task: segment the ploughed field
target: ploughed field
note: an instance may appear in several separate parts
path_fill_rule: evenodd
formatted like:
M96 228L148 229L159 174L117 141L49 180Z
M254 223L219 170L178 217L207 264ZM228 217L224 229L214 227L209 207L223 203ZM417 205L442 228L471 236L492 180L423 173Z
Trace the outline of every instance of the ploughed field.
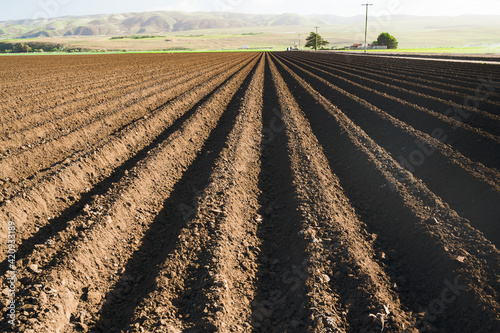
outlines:
M252 53L5 57L0 60L0 190L2 309L1 331L44 332L491 332L500 331L500 66L297 52ZM8 276L16 275L16 326L8 324ZM7 251L14 224L17 255L14 268Z

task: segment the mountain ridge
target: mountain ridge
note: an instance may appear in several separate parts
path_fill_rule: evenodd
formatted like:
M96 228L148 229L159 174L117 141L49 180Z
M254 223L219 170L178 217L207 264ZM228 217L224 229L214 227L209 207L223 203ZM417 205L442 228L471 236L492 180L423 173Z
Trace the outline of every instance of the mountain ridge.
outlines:
M327 14L315 14L303 15L294 13L272 14L248 14L228 12L193 12L171 11L152 11L148 12L122 13L118 14L85 15L79 16L72 15L48 19L40 19L36 20L28 19L0 21L0 38L4 39L9 38L65 37L76 36L112 36L142 34L158 34L166 32L171 32L210 29L226 29L247 27L290 26L341 25L358 23L364 20L364 15L349 17ZM499 21L500 16L494 15L470 15L461 17L436 17L428 18L430 24L440 24L449 25L456 24L466 18L487 24L493 24ZM404 19L423 19L423 17L413 16L405 16ZM371 19L377 20L377 16ZM395 19L404 18L400 16Z

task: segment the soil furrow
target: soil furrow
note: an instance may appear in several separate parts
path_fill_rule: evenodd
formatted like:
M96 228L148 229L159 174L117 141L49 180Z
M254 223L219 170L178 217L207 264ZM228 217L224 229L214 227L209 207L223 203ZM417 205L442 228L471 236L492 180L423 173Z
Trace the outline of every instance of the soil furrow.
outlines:
M110 86L116 86L116 82L133 82L140 78L149 77L153 79L157 70L151 69L141 73L129 73L118 76L111 73L101 73L100 79L96 79L96 73L79 76L75 81L66 86L61 86L62 82L45 82L52 85L52 89L40 91L38 86L33 87L34 94L29 94L26 92L23 94L13 94L23 101L20 108L17 101L4 101L0 106L0 110L17 106L18 110L13 118L3 120L2 129L5 127L5 122L13 123L25 119L29 120L57 106L64 106L79 101L84 100L90 96L96 96L100 94L105 94L111 91ZM85 86L89 91L81 90L78 86L88 80L92 80L92 83ZM46 99L47 93L51 93L52 99Z
M260 152L262 123L263 93L265 56L263 55L253 78L246 91L234 129L229 135L226 145L212 174L210 184L205 191L205 195L212 204L207 207L199 207L206 212L203 221L210 223L212 231L209 253L211 260L207 262L209 282L202 290L207 300L206 308L208 312L201 321L214 326L219 331L242 331L245 325L248 329L251 315L251 301L254 297L254 290L256 270L256 259L259 252L260 241L257 235L257 229L262 219L258 213L258 178L260 171Z
M304 109L313 131L325 151L329 163L338 175L343 189L364 222L377 233L387 252L383 259L389 267L390 275L396 278L392 281L400 286L401 301L412 309L417 320L417 328L421 331L427 331L441 327L453 330L490 331L499 327L498 311L499 305L494 299L494 290L498 289L498 272L500 253L482 234L471 228L469 222L459 216L400 165L327 99L291 70L284 68L285 81L297 82L292 91L304 105L312 106ZM386 250L399 249L397 253Z
M89 93L94 96L100 96L100 91L96 88L101 87L106 88L123 76L116 73L122 73L125 68L121 62L116 63L116 58L104 61L101 57L99 63L90 64L79 71L72 83L60 88L66 82L59 77L55 82L45 81L43 83L45 89L40 89L40 83L35 85L32 89L37 92L36 96L25 95L25 89L20 93L11 92L3 101L11 99L13 104L6 105L0 115L8 114L13 109L17 111L13 114L14 119L19 119L21 115L26 116L35 114L58 106L65 105L72 100L78 97L85 98ZM189 58L179 61L178 55L149 55L146 62L134 67L135 76L142 77L150 73L152 77L157 77L167 70L176 70L180 67L192 66L192 62ZM213 61L222 62L235 58L235 55L229 56L222 56L221 59L207 59L208 63ZM54 71L54 68L47 68L43 74L44 78ZM60 76L69 73L69 69L65 67L65 69ZM166 57L170 60L174 60L177 66L166 61ZM88 84L84 87L89 89L81 89L82 81ZM55 98L47 99L46 96L49 92ZM67 62L72 63L75 58L69 58ZM196 57L203 61L204 56L201 55ZM2 123L11 119L2 119ZM26 108L26 112L22 111Z
M58 122L58 126L68 131L68 125L63 122L61 126L60 123L70 117L69 121L74 121L74 114L79 111L80 119L82 114L81 111L87 112L91 111L101 104L108 103L115 100L121 100L117 105L130 104L126 101L135 96L139 90L142 97L147 96L147 91L141 91L144 89L151 88L163 85L173 78L181 76L180 74L186 72L185 68L189 68L193 71L197 71L205 68L205 70L216 65L220 66L224 63L216 62L200 64L197 66L187 66L183 68L176 68L160 75L156 69L148 79L147 73L137 74L135 80L129 77L114 81L107 79L103 86L106 89L98 90L91 85L85 85L85 89L80 91L77 99L69 100L63 95L64 102L48 109L43 109L39 111L30 113L23 117L6 121L0 126L1 130L0 135L4 136L8 136L9 140L14 140L16 135L22 134L24 139L27 133L36 129L37 136L43 138L44 134L39 132L42 126L46 127L53 123ZM56 96L52 96L50 100L57 99L61 99ZM107 106L106 109L112 108L112 106ZM89 91L93 92L89 96Z
M261 241L260 252L258 256L254 298L251 303L252 313L251 319L252 331L261 332L287 332L300 331L307 328L309 319L313 313L311 300L307 293L306 282L309 275L307 268L308 262L307 243L300 237L301 225L301 218L297 211L298 204L294 196L293 180L288 155L287 141L279 97L268 62L265 71L263 110L262 148L261 159L262 170L259 176L259 188L261 192L259 197L260 211L260 222L256 233Z
M448 78L450 83L459 82L463 85L469 83L471 88L475 88L477 84L476 78L478 74L487 78L490 74L498 77L499 73L498 66L483 65L475 64L465 64L449 63L431 60L423 62L412 60L400 59L397 63L398 66L394 66L394 60L389 58L355 56L353 57L344 55L344 62L355 64L357 66L375 69L375 68L385 70L389 73L402 71L407 74L412 75L422 75L427 78L431 77L437 80L444 78ZM319 55L324 59L330 57L325 55Z
M410 103L403 99L387 94L384 85L372 89L358 83L349 80L344 77L335 75L317 67L301 63L296 61L292 63L280 57L299 71L302 70L300 65L315 74L333 84L339 86L353 94L361 96L375 106L383 110L391 115L416 129L433 136L438 131L443 132L443 141L473 160L484 164L489 167L500 169L500 138L472 127L462 122L462 118L457 112L453 118L449 118L433 111ZM482 154L485 150L494 152L498 150L499 154ZM462 110L462 115L465 114Z
M153 139L153 141L139 151L132 157L128 159L122 164L114 169L111 174L107 176L92 187L92 189L87 188L78 200L65 209L55 218L50 219L49 223L42 227L31 237L19 244L17 251L18 256L21 258L32 254L36 249L36 244L44 244L48 242L53 242L58 244L60 248L70 245L73 239L70 237L61 237L53 238L57 233L65 229L77 213L93 202L97 198L101 195L105 194L109 189L114 187L119 180L130 172L138 163L149 155L151 150L155 149L158 145L169 137L173 133L178 130L183 123L193 114L197 107L201 105L211 96L211 92L200 100L188 111L182 114L178 113L179 117L173 120L172 125L164 128L166 129ZM4 268L8 262L2 262L0 269Z
M202 191L198 190L199 183L190 182L196 189L194 194L189 188L186 192L198 197L194 200L189 196L184 203L170 204L173 210L182 210L184 220L188 220L188 227L179 238L176 248L162 254L159 258L167 258L157 276L153 290L135 311L134 317L135 327L142 327L148 330L196 329L212 331L217 328L222 331L240 331L248 322L250 301L252 297L253 283L252 264L259 244L256 236L257 182L260 140L259 129L261 122L259 112L261 106L263 58L262 57L251 82L246 82L228 107L228 112L237 115L230 133L226 133L227 141L220 139L215 147L218 156L213 168L207 169L210 173L203 176L207 184ZM184 255L189 259L180 264ZM154 311L160 307L166 308L160 312ZM188 252L199 253L194 256Z
M392 331L401 331L410 326L411 316L403 311L397 296L391 288L383 270L375 260L375 251L362 234L364 229L340 187L339 182L330 169L326 158L303 114L273 63L272 68L275 78L275 83L279 90L285 124L287 125L288 146L297 199L302 220L302 235L309 244L307 250L310 255L309 271L313 271L314 283L314 302L319 311L315 315L315 331L321 331L326 327L333 329L340 329L330 322L341 318L331 318L336 309L324 307L324 298L329 294L328 287L335 291L334 297L340 296L338 302L342 304L348 325L339 321L340 328L344 330L349 327L356 331L370 331L385 328ZM365 288L359 288L360 282Z
M43 303L43 298L37 297L39 310L35 320L23 321L21 325L25 329L31 327L37 332L50 332L60 330L70 324L70 319L82 317L75 312L81 299L89 298L89 293L84 290L92 280L93 286L108 287L117 277L116 272L122 269L127 261L138 247L136 241L140 241L151 224L151 215L155 215L164 199L168 197L172 189L198 154L212 131L216 126L227 105L258 60L254 59L216 91L186 122L182 127L161 144L117 186L115 191L111 191L95 202L93 207L76 217L74 221L76 225L88 222L87 212L92 212L95 222L83 232L69 249L64 249L54 265L38 275L24 268L19 271L27 284L21 289L30 294L47 292L36 288L39 283L50 285L51 290L55 290L60 301L54 302L52 295L48 296L51 301ZM25 296L20 299L20 304L33 302L32 296ZM88 310L95 309L96 304L89 304ZM99 211L103 214L93 214Z
M42 83L48 82L51 83L59 82L63 83L68 77L72 80L77 80L81 76L80 72L84 72L90 68L105 73L111 71L131 61L129 60L137 55L128 55L124 56L108 55L100 58L97 64L95 57L87 55L81 55L76 59L71 55L60 55L58 56L44 58L35 56L26 57L25 59L13 58L3 60L0 66L0 78L7 79L13 74L21 80L29 80L25 83L17 82L13 85L8 84L3 88L18 89L12 92L17 93L25 87L37 87ZM64 68L54 68L54 59L59 63L65 63ZM47 76L41 77L35 75L40 71L47 72ZM2 80L2 85L7 81ZM151 66L151 62L147 65Z
M173 89L165 89L161 94L154 94L154 92L134 104L123 107L119 107L111 112L107 112L101 117L86 120L82 125L73 131L50 140L39 146L23 151L16 155L11 155L4 159L0 160L0 180L15 183L17 179L30 177L38 171L48 168L54 164L63 160L75 153L87 147L95 145L101 139L119 131L129 124L143 117L152 115L150 110L154 111L163 104L187 90L204 81L199 77L193 77L182 85L185 89L178 89L179 85ZM104 104L98 108L106 111L108 105ZM183 81L180 80L172 83L179 83Z
M463 216L469 219L474 226L485 232L488 238L496 244L500 244L500 228L497 222L500 212L495 207L495 202L500 202L500 191L498 187L500 183L500 174L494 169L490 169L470 160L443 143L436 137L417 131L364 100L352 94L309 72L309 81L313 83L316 90L336 103L348 117L363 129L371 137L389 152L404 167L410 171L418 178L423 180L431 190L445 200L449 205ZM471 198L479 199L471 202Z
M425 86L448 90L446 91L460 92L468 96L475 96L477 89L481 84L488 83L488 79L492 77L490 72L488 76L481 77L484 81L480 79L475 81L475 85L470 86L460 81L458 77L455 77L453 81L441 82L441 76L436 76L429 80L429 73L420 75L415 71L408 71L401 73L401 67L399 66L390 65L389 67L383 68L373 66L367 66L360 62L353 64L346 62L342 62L341 68L346 69L371 73L377 75L385 75L390 78L395 77L403 80L406 82L411 82L423 84ZM340 63L333 61L332 57L321 57L325 64L333 65L337 65ZM490 92L496 101L500 95L498 92ZM478 76L477 71L468 75L463 78L468 78L472 75ZM314 58L308 57L300 57L303 59L314 60ZM391 83L390 79L387 83Z
M306 52L82 55L78 56L11 56L0 63L0 199L0 307L2 332L246 332L390 332L500 332L500 135L495 107L500 105L500 66L326 52Z
M497 113L499 106L493 106L494 113L490 111L484 111L482 106L489 101L487 98L479 98L475 96L463 96L455 101L446 99L441 94L437 97L422 93L412 88L400 83L396 85L380 81L380 75L375 79L368 78L365 72L361 72L359 76L351 71L347 71L335 68L335 72L340 72L345 77L349 78L355 83L367 86L373 89L377 89L382 85L385 92L393 96L404 99L406 101L416 105L434 110L452 119L458 119L463 122L475 127L481 128L494 135L499 136L498 124L500 123L500 117Z
M405 77L399 78L391 72L377 71L370 69L366 69L360 70L359 68L355 68L351 66L339 65L330 61L314 60L314 61L332 68L340 69L344 69L348 68L350 72L359 73L365 77L369 77L380 82L391 85L395 85L404 87L410 91L416 91L427 95L440 97L440 98L461 103L465 99L475 95L476 89L470 89L468 94L461 93L447 86L443 87L429 86L428 84L424 84L413 82L409 82ZM500 105L497 101L485 100L481 106L481 110L488 111L498 114L498 110ZM481 82L481 79L486 79L483 77L477 76L477 85L479 86Z
M47 175L37 183L19 193L3 203L0 207L0 215L5 220L15 220L18 228L18 242L37 233L39 229L47 225L49 219L76 202L81 195L101 179L106 178L117 167L150 143L173 123L179 117L233 74L240 69L236 66L227 73L214 78L168 103L151 117L144 119L126 128L115 136L109 138L93 150L81 156L75 156L75 160L64 163ZM7 235L2 233L2 243ZM2 260L6 257L2 251ZM7 226L2 224L2 230Z

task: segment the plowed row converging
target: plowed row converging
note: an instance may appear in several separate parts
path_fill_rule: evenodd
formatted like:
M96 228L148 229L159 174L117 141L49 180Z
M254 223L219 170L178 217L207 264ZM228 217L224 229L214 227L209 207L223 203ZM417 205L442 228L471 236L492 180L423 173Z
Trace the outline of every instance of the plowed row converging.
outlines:
M129 55L78 57L9 58L0 68L1 85L0 168L1 270L4 296L9 294L7 277L17 274L15 326L5 314L0 329L28 332L306 332L404 332L444 331L493 332L500 329L500 251L500 195L499 70L493 65L468 65L300 52L164 55ZM16 271L9 261L7 237L15 223ZM2 302L2 313L7 314L9 301Z

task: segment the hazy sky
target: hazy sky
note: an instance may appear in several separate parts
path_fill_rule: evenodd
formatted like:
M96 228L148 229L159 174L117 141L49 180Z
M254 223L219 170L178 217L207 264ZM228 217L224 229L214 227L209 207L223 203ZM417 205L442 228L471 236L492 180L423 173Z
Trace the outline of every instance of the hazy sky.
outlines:
M227 11L249 13L267 13L330 14L348 16L364 14L364 9L361 5L362 1L332 0L309 0L305 1L291 0L140 0L25 0L1 0L0 7L0 20L45 17L54 17L68 15L78 15L132 12L158 10L209 11ZM495 14L500 15L500 0L481 0L477 1L463 0L372 0L370 10L371 15L401 14L412 15L449 15L472 14Z

